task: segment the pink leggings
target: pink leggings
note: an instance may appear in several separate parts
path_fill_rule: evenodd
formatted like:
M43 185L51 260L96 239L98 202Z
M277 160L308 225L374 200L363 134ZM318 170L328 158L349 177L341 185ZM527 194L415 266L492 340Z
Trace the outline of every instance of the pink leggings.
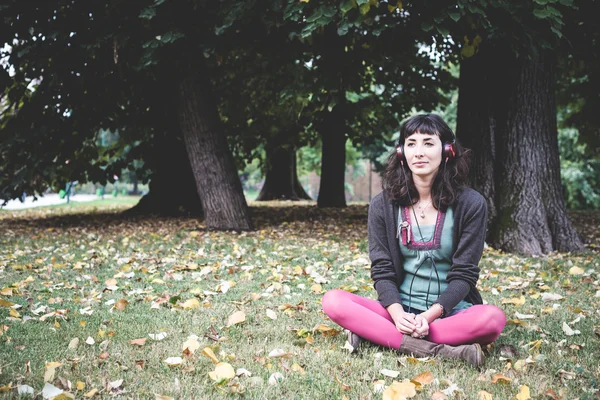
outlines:
M378 301L364 298L342 290L331 290L326 293L322 300L322 306L324 311L334 322L367 340L380 345L397 349L402 342L403 334L397 330L389 313ZM499 337L506 323L505 313L498 307L491 305L473 305L472 307L445 318L436 320L430 324L427 340L441 344L457 345L474 343L485 344L491 343Z

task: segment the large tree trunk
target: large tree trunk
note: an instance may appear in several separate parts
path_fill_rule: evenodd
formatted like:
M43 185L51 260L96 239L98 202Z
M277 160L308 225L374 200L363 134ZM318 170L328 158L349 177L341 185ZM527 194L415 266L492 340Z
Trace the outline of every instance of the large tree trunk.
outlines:
M559 156L558 152L553 67L554 60L542 51L539 56L531 59L524 57L518 59L510 52L490 48L488 53L479 54L461 64L458 131L460 139L474 150L473 178L474 186L485 195L495 217L489 227L489 238L492 245L506 251L527 254L544 254L556 250L563 251L582 250L583 244L567 215L561 188ZM500 71L499 65L505 66Z
M509 90L506 128L499 142L499 173L504 178L498 189L498 220L491 232L492 244L500 248L527 254L544 254L555 250L562 251L583 250L583 244L567 215L561 185L557 132L556 109L553 72L555 60L548 52L540 52L538 56L531 59L524 57L517 59L512 57L513 68L506 86Z
M291 200L310 199L298 181L296 165L296 158L295 149L291 146L282 146L274 148L267 146L267 165L266 169L265 182L256 201L281 200ZM297 192L298 188L302 189L300 193Z
M170 136L162 134L155 136L153 148L153 159L155 167L149 185L149 193L142 197L136 206L126 211L125 215L135 215L146 214L170 216L185 214L190 214L202 217L202 206L196 188L196 184L186 152L181 133L175 129Z
M178 105L180 125L184 136L187 152L195 179L198 192L204 208L206 225L208 229L237 230L249 230L253 229L248 207L242 189L241 183L238 175L225 137L220 126L219 116L208 80L205 71L200 70L195 74L183 79L179 86L180 100Z
M346 140L344 115L341 109L343 107L339 104L330 112L325 111L325 116L320 124L320 134L322 141L322 154L321 177L318 199L317 203L319 207L346 207L345 190L345 170L346 166L345 149L345 144Z

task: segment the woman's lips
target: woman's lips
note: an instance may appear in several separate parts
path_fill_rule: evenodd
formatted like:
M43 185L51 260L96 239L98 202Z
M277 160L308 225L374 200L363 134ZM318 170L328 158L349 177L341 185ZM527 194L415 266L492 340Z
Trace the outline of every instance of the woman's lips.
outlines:
M425 162L416 162L412 164L415 166L422 166L428 164Z

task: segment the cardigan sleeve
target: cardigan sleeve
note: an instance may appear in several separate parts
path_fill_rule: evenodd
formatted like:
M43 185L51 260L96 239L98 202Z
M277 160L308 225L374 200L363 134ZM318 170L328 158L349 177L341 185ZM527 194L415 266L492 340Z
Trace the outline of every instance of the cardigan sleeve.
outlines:
M383 307L387 307L394 303L401 303L398 287L399 287L398 279L391 255L387 238L387 231L383 209L384 203L382 196L377 196L373 200L369 208L368 217L368 231L369 253L371 264L371 278L373 279L375 288L378 293L379 300Z
M479 278L480 269L478 265L482 255L484 246L487 220L487 207L484 197L472 190L465 205L464 212L458 222L460 224L457 245L452 258L452 266L447 276L448 286L435 302L441 304L446 312L450 312L459 302L463 300L476 285Z

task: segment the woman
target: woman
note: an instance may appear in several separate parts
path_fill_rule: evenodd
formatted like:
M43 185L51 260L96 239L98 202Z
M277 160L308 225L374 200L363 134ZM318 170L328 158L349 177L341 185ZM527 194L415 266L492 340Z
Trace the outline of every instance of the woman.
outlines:
M324 312L336 323L349 330L348 341L355 352L362 338L377 344L395 349L401 353L422 357L435 355L462 359L478 368L486 361L480 345L491 343L498 338L506 323L506 318L502 310L492 305L484 305L476 286L480 270L478 266L483 250L486 230L487 209L485 200L479 193L465 186L468 170L463 149L455 140L454 134L442 118L432 113L412 117L403 124L396 150L389 158L383 181L384 191L373 199L369 208L368 225L369 251L371 262L371 275L379 297L377 302L340 290L333 290L326 293L322 301Z

